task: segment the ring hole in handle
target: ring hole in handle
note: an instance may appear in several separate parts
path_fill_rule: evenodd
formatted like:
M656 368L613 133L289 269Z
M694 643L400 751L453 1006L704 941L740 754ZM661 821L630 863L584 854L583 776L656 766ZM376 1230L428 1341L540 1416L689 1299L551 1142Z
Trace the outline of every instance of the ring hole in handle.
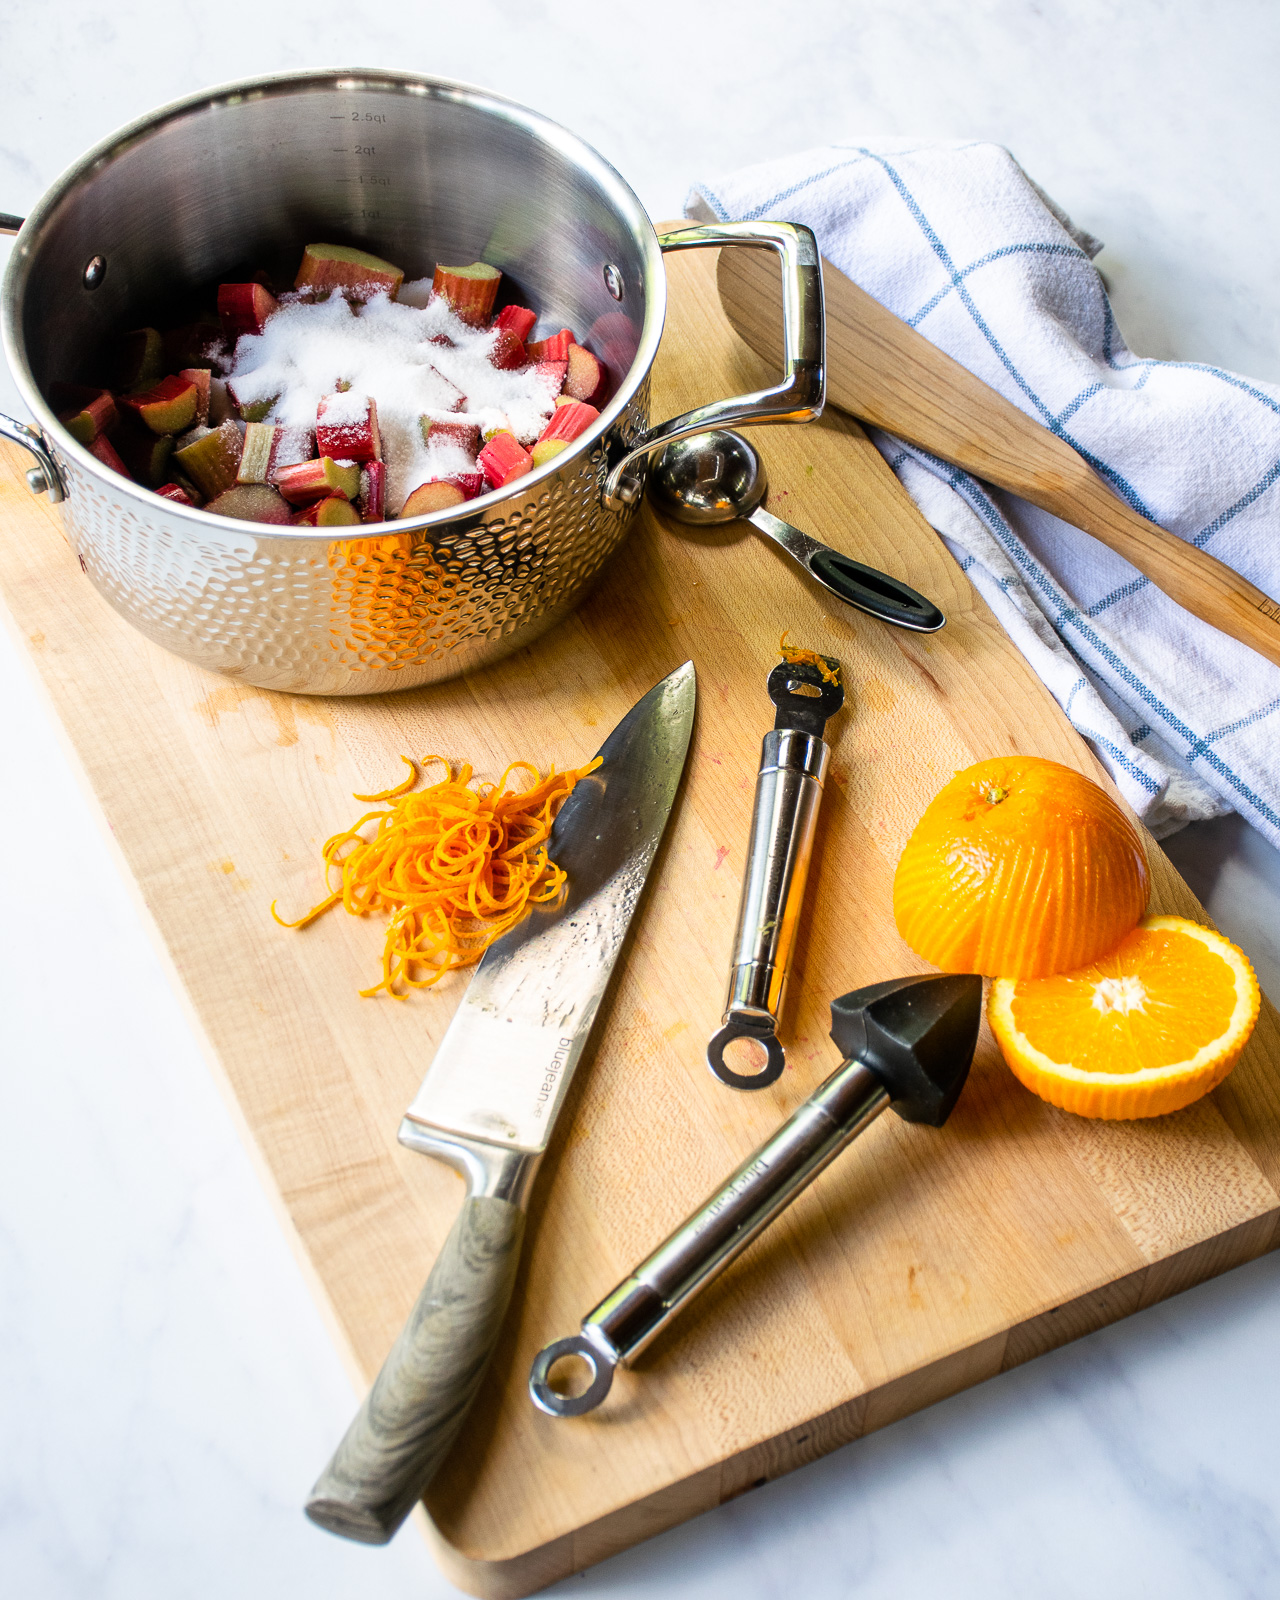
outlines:
M609 1392L615 1367L597 1347L582 1335L573 1335L556 1341L539 1352L532 1366L529 1382L530 1395L535 1405L549 1416L566 1417L582 1415L598 1406Z
M707 1047L708 1064L714 1076L727 1085L736 1089L750 1091L766 1088L778 1080L785 1068L785 1053L775 1034L744 1027L736 1021L730 1021L713 1036Z

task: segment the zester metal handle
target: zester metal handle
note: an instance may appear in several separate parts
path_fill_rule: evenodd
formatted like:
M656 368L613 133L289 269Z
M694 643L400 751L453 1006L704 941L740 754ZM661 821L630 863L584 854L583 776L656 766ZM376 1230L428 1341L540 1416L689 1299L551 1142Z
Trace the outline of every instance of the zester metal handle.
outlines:
M829 747L820 737L793 729L774 729L765 735L756 787L749 850L735 936L733 962L722 1028L708 1045L708 1062L716 1076L734 1088L754 1090L773 1084L784 1069L784 1055L775 1035L811 859L819 805L829 758ZM725 1046L742 1035L757 1038L769 1054L768 1066L754 1075L740 1074L724 1063Z
M674 440L733 425L811 421L821 414L825 399L825 333L821 263L814 233L804 225L773 221L717 223L660 231L657 239L663 252L692 248L737 245L771 248L780 256L782 265L784 374L782 382L771 388L722 400L677 416L643 432L610 471L602 494L605 506L616 512L637 502L643 489L642 463Z
M769 1140L754 1152L680 1227L585 1317L578 1335L556 1341L538 1354L530 1374L530 1394L537 1407L555 1417L577 1416L595 1408L607 1395L615 1368L633 1360L679 1312L684 1305L730 1264L890 1103L890 1095L878 1075L857 1059L845 1061ZM563 1394L551 1384L553 1366L575 1356L591 1369L590 1385L578 1395Z

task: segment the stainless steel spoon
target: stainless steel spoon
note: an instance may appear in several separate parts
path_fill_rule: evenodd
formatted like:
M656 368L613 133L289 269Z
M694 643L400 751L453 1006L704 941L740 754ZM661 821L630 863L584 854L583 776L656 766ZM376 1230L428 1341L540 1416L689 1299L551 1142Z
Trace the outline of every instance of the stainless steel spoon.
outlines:
M723 429L676 441L663 452L650 474L649 491L659 509L680 523L706 527L744 518L783 549L814 581L843 602L890 624L918 632L933 632L944 626L946 618L939 608L905 583L843 555L763 509L768 480L759 455L743 436Z

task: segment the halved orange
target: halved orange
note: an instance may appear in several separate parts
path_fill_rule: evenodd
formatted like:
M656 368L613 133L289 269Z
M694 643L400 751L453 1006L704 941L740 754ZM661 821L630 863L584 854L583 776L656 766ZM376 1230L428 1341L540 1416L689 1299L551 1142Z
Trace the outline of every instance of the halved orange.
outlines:
M989 994L988 1017L1007 1064L1025 1086L1057 1107L1088 1117L1114 1119L1153 1117L1183 1108L1215 1088L1230 1073L1254 1028L1260 1007L1260 989L1248 960L1238 948L1214 931L1176 916L1145 917L1109 954L1072 972L1039 979L996 979Z

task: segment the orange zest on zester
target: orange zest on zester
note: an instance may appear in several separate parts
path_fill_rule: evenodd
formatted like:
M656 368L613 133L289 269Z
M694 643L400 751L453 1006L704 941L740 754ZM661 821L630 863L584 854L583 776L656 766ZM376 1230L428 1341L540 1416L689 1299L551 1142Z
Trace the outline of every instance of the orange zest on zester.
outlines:
M826 657L814 651L787 644L789 629L782 634L779 643L779 650L785 662L794 665L801 664L813 666L818 670L824 681L837 685L841 683L841 671L839 662L836 658Z
M489 945L520 920L530 906L556 899L567 875L547 857L546 843L559 807L578 781L599 766L599 757L581 768L543 776L527 762L511 763L498 782L472 785L472 767L463 763L455 774L444 757L429 756L421 767L440 762L447 777L421 790L409 792L419 775L417 764L402 756L412 771L405 783L360 799L392 802L388 809L369 812L326 842L322 852L331 893L296 922L284 922L272 903L272 915L283 928L302 928L340 902L351 915L384 914L388 917L380 981L359 993L368 997L383 992L402 1000L409 989L431 987L448 971L475 964ZM508 782L519 772L534 780L528 789L508 789Z

